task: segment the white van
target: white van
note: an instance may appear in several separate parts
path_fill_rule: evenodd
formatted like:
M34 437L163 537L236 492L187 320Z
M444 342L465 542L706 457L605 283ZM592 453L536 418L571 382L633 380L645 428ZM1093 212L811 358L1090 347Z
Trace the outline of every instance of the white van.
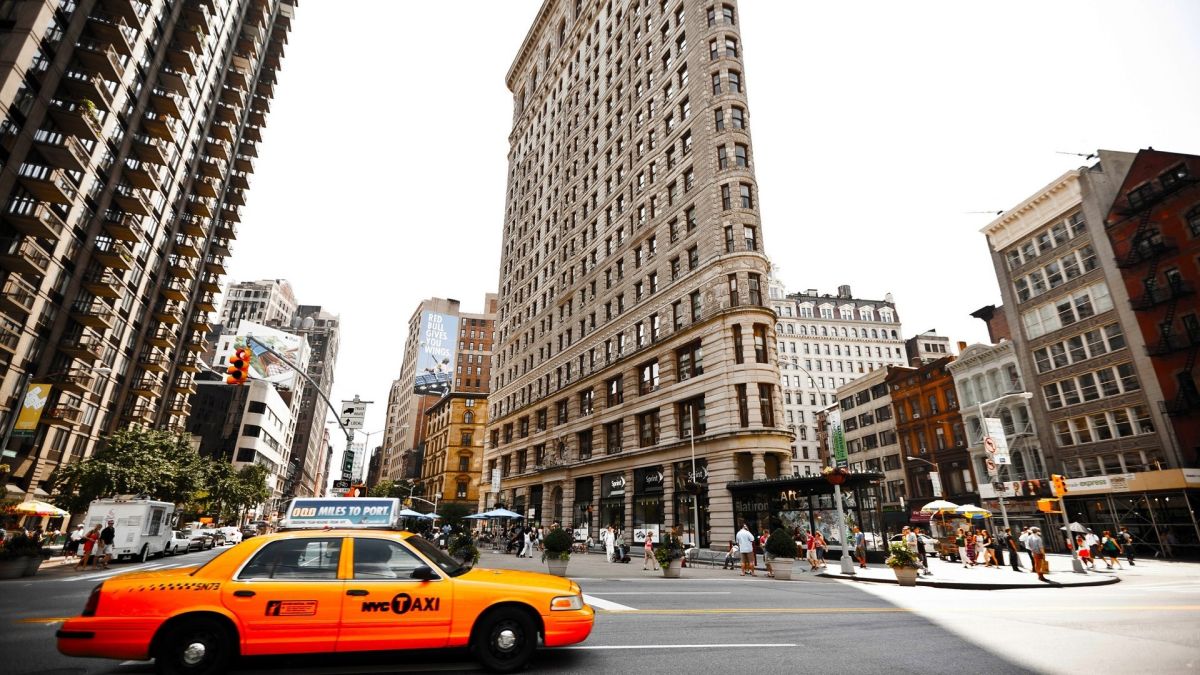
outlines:
M119 496L112 498L94 500L89 507L84 523L87 530L98 524L103 529L110 521L115 527L114 545L112 555L114 559L127 558L143 561L153 556L162 556L172 538L171 521L176 507L171 503L130 496Z

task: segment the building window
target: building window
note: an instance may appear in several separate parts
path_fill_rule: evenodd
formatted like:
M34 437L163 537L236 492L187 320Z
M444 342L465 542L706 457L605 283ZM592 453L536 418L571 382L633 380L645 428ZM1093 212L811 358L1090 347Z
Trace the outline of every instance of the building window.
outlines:
M750 251L757 251L758 249L756 230L755 226L745 225L743 228L745 246L745 250Z
M703 358L701 341L697 340L676 350L678 381L683 381L703 374Z
M1196 206L1189 211L1186 216L1187 225L1189 232L1192 237L1200 237L1200 206Z
M565 399L560 401L556 402L556 423L560 425L568 422L568 403Z
M712 74L711 78L712 84L712 93L715 95L719 95L721 92L721 84L720 73L718 72Z
M731 93L740 93L742 90L741 85L740 74L738 71L730 70L727 74L728 85Z
M723 131L725 127L724 118L724 114L722 109L719 108L714 110L714 123L716 131Z
M763 302L761 291L761 279L760 275L751 272L748 276L748 281L749 301L751 305L762 306Z
M721 185L721 190L722 210L730 210L732 207L732 196L731 187L729 184ZM721 165L722 168L727 165L727 161L724 155L723 148L721 148L719 152Z
M758 384L758 393L760 405L760 414L763 426L768 427L774 427L775 423L773 405L773 395L774 385L770 384Z
M659 364L657 359L650 362L642 364L639 368L639 394L644 395L659 389Z
M748 147L743 144L735 144L735 155L736 165L739 167L748 167Z
M680 330L683 326L683 314L681 301L676 301L672 303L672 315L673 329L676 331Z
M732 307L739 305L739 299L737 275L735 274L728 275L729 299L729 305Z
M747 385L743 383L735 384L735 388L739 417L739 425L744 428L750 425L749 417Z
M738 44L736 39L728 37L724 39L725 57L738 58Z
M696 435L702 435L706 433L705 411L704 397L700 396L677 403L676 415L678 422L678 435L682 438L689 438L694 430Z
M473 437L472 432L466 431L461 432L460 441L460 445L467 446L472 445Z
M692 292L689 296L691 319L692 323L696 323L700 320L702 312L702 301L700 291L697 290Z
M763 324L755 324L753 328L753 333L755 356L756 363L767 363L768 361L766 342L767 338L767 325Z
M587 429L576 434L576 437L579 449L579 457L581 460L590 458L592 454L593 442L593 437L591 429Z
M639 447L650 447L656 445L658 441L659 427L659 414L657 409L648 412L642 413L637 416L639 433Z
M470 459L471 459L469 455L465 455L459 457L458 471L465 472L469 470L470 463Z
M741 208L745 209L749 209L753 208L753 202L751 190L751 185L743 183L739 187L739 192Z
M615 454L620 452L622 448L622 425L621 421L605 424L605 434L606 450L607 454Z
M735 363L740 364L744 363L744 359L742 335L742 329L740 324L734 324L732 327L733 347L734 351Z
M723 145L718 147L717 151L718 165L718 169L725 169L729 167L729 160L726 146ZM722 189L725 205L725 209L729 208L728 204L729 186L725 185Z
M606 405L610 407L623 403L623 379L620 375L607 381L606 386L607 396Z

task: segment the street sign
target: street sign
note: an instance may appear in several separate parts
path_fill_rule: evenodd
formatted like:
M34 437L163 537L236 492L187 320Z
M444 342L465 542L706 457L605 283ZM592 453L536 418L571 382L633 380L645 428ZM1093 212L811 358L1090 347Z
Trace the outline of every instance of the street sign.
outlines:
M944 496L942 489L939 472L935 471L932 471L928 474L932 485L933 491L935 496L940 498Z
M992 457L985 458L985 463L990 477L994 477L998 474L998 467L996 463Z
M349 401L343 400L339 411L339 418L342 426L349 430L361 430L364 425L366 406L371 401L363 401L356 395L353 400Z
M830 427L830 436L832 443L832 449L837 468L848 468L848 457L844 430L840 416L840 410L834 409L827 416L827 421Z
M491 482L491 492L496 493L500 493L500 488L501 470L497 468L492 469Z
M984 439L984 448L988 455L994 459L996 465L1010 465L1010 458L1001 418L985 418L986 435Z
M333 488L338 489L348 489L351 484L351 480L345 479L341 479L333 481Z
M343 471L341 474L341 479L347 481L352 480L352 472L348 471Z

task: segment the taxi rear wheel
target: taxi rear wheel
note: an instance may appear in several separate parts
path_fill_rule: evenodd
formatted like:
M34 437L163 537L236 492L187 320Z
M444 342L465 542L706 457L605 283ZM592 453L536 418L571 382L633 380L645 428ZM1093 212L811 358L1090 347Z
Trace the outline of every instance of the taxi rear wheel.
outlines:
M233 641L226 626L214 619L203 617L183 620L168 628L158 641L154 654L156 670L162 675L207 675L227 672L233 656Z
M511 607L504 607L492 611L484 616L476 627L472 648L477 659L490 671L504 673L513 672L522 668L528 663L537 645L537 630L533 621L525 611Z

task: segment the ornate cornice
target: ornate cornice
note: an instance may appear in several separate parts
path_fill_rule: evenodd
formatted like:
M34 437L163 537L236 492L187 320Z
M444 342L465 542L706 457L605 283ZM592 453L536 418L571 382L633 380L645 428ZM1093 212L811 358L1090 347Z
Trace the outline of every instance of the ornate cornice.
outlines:
M1037 230L1083 202L1079 178L1084 169L1074 169L1064 174L1015 207L1005 212L980 231L986 235L993 250L1000 251Z

